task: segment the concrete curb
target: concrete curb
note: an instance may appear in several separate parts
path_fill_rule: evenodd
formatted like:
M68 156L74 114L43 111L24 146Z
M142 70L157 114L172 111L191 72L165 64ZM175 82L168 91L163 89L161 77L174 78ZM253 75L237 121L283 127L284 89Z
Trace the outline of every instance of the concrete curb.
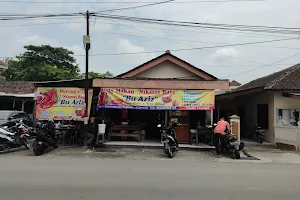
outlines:
M121 145L123 144L117 145L103 144L101 145L97 145L96 148L107 148L111 147L116 148L140 148L157 149L162 149L162 146L158 146L144 145L143 144L139 145ZM196 148L190 147L180 147L180 144L179 146L179 150L196 151L213 151L216 149L213 147L194 147Z

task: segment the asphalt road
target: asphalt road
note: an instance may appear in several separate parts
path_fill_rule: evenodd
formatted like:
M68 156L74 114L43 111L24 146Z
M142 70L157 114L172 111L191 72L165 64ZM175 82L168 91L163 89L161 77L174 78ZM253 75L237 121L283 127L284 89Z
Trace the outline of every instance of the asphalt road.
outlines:
M142 200L151 199L160 200L164 199L177 200L195 199L214 200L222 199L239 200L269 200L299 200L300 194L300 165L241 163L224 163L220 162L171 159L141 160L119 159L51 157L17 156L6 156L0 155L0 200L66 200L71 199L98 200Z

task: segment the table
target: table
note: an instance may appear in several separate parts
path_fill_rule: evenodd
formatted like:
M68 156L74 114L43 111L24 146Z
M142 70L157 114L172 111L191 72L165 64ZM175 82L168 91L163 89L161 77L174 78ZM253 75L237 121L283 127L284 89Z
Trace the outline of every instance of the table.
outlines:
M119 136L120 137L124 136L129 137L137 138L138 142L142 141L141 140L141 136L142 126L140 125L113 125L108 134L108 141L112 140L111 139L111 137ZM120 132L123 130L129 131L132 133L124 133Z
M199 143L199 136L204 136L205 143L208 143L208 138L211 137L213 138L213 131L210 129L203 128L198 127L196 133L192 134L191 133L191 137L190 144L192 144L192 139L193 135L195 136L196 140L196 145L200 144Z
M75 145L75 139L77 138L77 134L79 129L74 126L64 126L62 125L61 127L57 128L55 128L55 131L59 133L55 133L59 136L59 140L62 140L63 145L65 144L65 140L66 134L68 131L72 133L71 134L69 139L69 143L70 145L72 140L73 141L73 145Z

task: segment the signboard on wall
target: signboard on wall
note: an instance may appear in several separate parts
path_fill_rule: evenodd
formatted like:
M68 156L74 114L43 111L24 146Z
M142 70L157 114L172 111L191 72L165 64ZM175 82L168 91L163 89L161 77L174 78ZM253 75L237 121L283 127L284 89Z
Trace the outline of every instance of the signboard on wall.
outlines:
M214 108L215 93L214 90L175 90L153 89L138 89L116 88L102 88L99 95L98 102L98 108L132 109L155 110L213 110Z
M36 102L37 100L36 107L36 119L49 119L49 118L62 120L62 119L66 120L70 119L79 120L83 121L86 114L85 110L86 106L85 101L85 92L83 88L56 88L44 87L36 88L35 96ZM88 106L88 111L87 116L89 116L90 112L93 93L93 89L89 89Z

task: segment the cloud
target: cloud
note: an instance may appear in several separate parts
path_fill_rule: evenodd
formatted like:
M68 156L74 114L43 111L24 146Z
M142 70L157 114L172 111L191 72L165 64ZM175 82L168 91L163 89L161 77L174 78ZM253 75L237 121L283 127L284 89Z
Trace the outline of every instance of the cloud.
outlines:
M90 25L92 37L92 48L89 54L97 54L161 50L210 46L215 45L198 42L189 42L184 40L224 43L232 44L272 40L273 36L254 35L250 33L244 34L237 32L199 28L178 27L103 19L92 17ZM299 23L299 12L296 8L300 7L300 0L294 0L284 1L278 0L271 1L216 3L209 2L180 4L171 3L148 7L116 12L117 15L183 21L188 21L227 24L261 25L274 26L297 27ZM60 46L70 49L76 54L84 54L84 49L82 43L82 37L85 33L85 17L79 17L42 19L38 20L23 20L3 21L0 26L1 47L0 56L12 56L24 52L23 46L30 44L36 45L47 44L54 46ZM171 52L186 61L218 77L240 73L250 70L258 66L240 67L240 65L253 65L252 61L267 64L295 54L298 50L266 47L259 47L253 45L229 48ZM134 5L116 4L94 4L90 3L82 4L33 4L1 3L1 9L8 13L25 13L29 14L58 13L77 13L89 10L93 12L108 9ZM129 70L161 54L144 54L109 56L90 56L90 70L102 73L109 70L116 74ZM238 81L244 83L277 70L272 66L233 77ZM259 46L283 46L300 48L296 41L283 41L270 44L262 44ZM75 56L81 69L85 66L85 56ZM291 64L299 62L299 56L286 61L287 67ZM123 34L144 35L148 37L127 36ZM238 66L229 68L208 67L213 66ZM282 36L293 37L293 35L280 35L275 33L277 39ZM110 34L104 32L113 32L118 34ZM46 24L36 26L31 24L41 24ZM164 40L158 37L169 38ZM130 26L123 26L119 24L125 24ZM225 54L222 56L215 53ZM179 40L170 38L178 38Z
M138 52L142 52L146 51L144 47L141 47L133 44L127 39L120 39L118 47L118 52L121 53L127 52L131 53Z
M81 29L85 26L84 25L83 23L76 22L71 23L69 24L70 28L76 30Z
M79 66L80 69L83 73L85 69L85 50L83 46L75 45L69 47L67 46L64 47L66 48L73 52L75 56L74 57L76 58L76 62L80 65ZM83 55L84 56L79 56L79 55Z
M216 62L221 62L225 60L232 59L229 57L239 57L241 53L239 51L232 47L228 47L230 48L222 48L215 51L215 54L213 54L213 60Z
M151 59L155 57L155 55L150 53L151 54L143 54L141 53L141 54L121 56L120 61L127 64L128 65L133 67L130 68L133 68L146 62ZM117 47L117 52L120 53L129 53L143 52L147 52L148 50L144 47L131 43L128 39L121 38ZM129 70L131 69L126 69Z
M228 48L223 48L219 49L214 53L221 54L227 56L239 56L240 54L240 52L234 48L232 47Z
M57 40L50 38L45 37L38 35L30 35L32 36L27 36L19 39L18 41L21 45L25 46L23 45L46 45L59 46L59 44Z

